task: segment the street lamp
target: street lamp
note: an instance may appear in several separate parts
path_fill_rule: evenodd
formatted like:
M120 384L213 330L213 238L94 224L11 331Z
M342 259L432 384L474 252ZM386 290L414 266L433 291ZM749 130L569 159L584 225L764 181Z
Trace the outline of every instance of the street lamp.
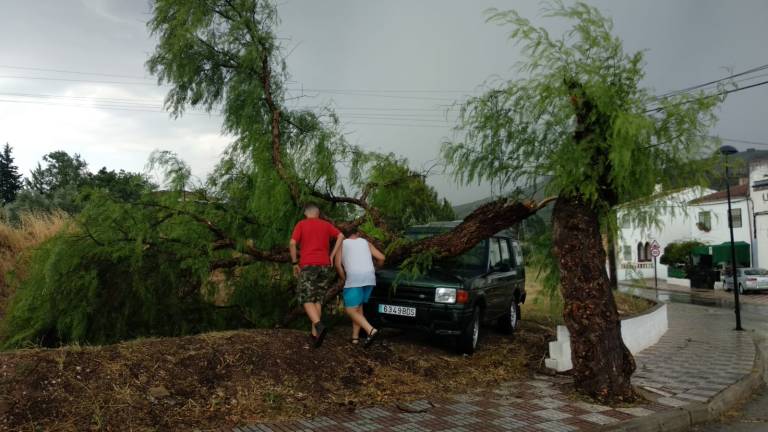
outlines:
M731 251L731 262L733 282L733 287L735 304L736 326L735 330L739 331L743 330L741 323L739 293L736 266L736 255L733 230L731 203L731 198L729 180L728 156L736 153L739 151L731 145L725 145L720 147L719 151L724 157L726 189L727 191L728 213L728 224L730 233Z

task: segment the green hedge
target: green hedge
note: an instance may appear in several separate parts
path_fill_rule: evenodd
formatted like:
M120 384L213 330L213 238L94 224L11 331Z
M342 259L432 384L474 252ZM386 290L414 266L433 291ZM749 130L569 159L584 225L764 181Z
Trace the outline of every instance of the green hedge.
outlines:
M671 266L670 266L668 267L667 268L667 277L678 278L686 278L687 276L684 270L682 269Z

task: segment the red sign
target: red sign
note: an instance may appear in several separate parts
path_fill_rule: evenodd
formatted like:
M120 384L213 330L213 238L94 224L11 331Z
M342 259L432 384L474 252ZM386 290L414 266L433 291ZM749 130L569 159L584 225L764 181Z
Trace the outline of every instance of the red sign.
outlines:
M654 258L660 256L661 252L660 251L660 247L659 243L655 240L654 239L651 245L651 254Z

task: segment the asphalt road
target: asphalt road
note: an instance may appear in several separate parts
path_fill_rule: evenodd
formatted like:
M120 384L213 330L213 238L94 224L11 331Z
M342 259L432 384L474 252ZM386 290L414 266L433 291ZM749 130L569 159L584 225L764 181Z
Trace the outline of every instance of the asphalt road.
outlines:
M731 412L720 421L695 427L692 431L699 432L768 432L768 389L764 388L741 406ZM660 290L645 289L622 286L619 290L631 292L644 297L655 298L663 301L732 308L732 306L713 302L712 298L704 294L693 293L684 293ZM768 336L768 306L751 304L742 306L742 327L748 331L752 330L762 332ZM734 328L735 326L735 313L734 315Z

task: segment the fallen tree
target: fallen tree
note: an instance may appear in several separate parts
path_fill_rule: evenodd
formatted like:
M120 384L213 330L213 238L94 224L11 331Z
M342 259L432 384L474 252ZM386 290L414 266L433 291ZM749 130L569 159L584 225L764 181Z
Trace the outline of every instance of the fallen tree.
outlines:
M462 139L445 145L443 157L460 182L487 180L506 190L514 186L533 186L545 175L547 199L537 203L515 195L479 207L451 232L409 243L398 237L403 225L446 217L445 204L406 161L393 155L368 152L345 141L333 110L288 109L287 75L276 33L277 11L271 0L215 0L211 1L155 0L149 27L159 44L146 64L159 83L170 86L165 106L176 117L190 109L221 110L224 132L236 137L205 184L193 185L189 168L173 153L154 153L150 166L164 171L168 192L152 192L130 203L95 197L81 216L78 242L49 250L46 278L37 278L14 309L45 317L29 321L20 311L6 330L15 346L45 337L58 342L78 340L101 342L132 335L118 332L100 332L106 315L95 321L92 315L119 308L111 328L129 327L136 319L150 333L179 334L192 324L195 331L237 325L239 319L254 324L285 322L294 316L288 306L292 285L285 245L303 203L313 201L339 226L354 224L387 249L391 262L416 267L422 259L460 255L488 236L515 225L555 200L553 220L555 264L550 270L560 275L566 322L572 336L577 387L583 392L604 402L630 401L634 396L629 380L635 364L620 338L620 324L606 275L600 230L613 206L651 194L658 183L666 187L706 180L691 157L701 155L718 98L682 94L659 100L641 87L643 54L625 55L620 41L611 35L611 23L595 9L580 3L572 7L556 5L548 15L570 19L577 24L559 40L513 12L494 12L490 19L513 26L512 38L521 41L529 61L520 68L529 77L502 83L461 105L459 126ZM204 302L199 286L205 285L212 271L227 271L236 285L229 309L241 311L226 322ZM69 294L83 288L93 296L85 309L75 307L76 317L52 304L35 313L34 298L56 292L53 280L66 280ZM103 271L90 271L86 257L104 264ZM349 177L342 179L337 168L342 163L349 167ZM173 262L169 271L152 274L164 262ZM393 201L392 192L409 190ZM145 307L159 297L166 303ZM168 313L177 320L166 326Z

